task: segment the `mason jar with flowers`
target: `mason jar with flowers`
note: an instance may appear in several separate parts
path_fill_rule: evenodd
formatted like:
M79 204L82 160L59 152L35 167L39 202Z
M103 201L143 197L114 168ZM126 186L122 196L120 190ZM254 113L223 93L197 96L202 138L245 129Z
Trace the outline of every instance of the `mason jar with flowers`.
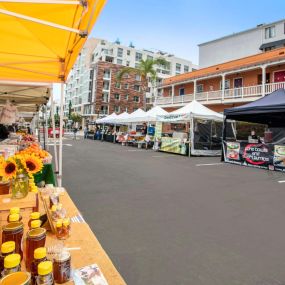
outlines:
M10 193L12 194L12 198L18 199L23 198L28 194L29 190L36 190L33 178L33 174L37 173L43 168L43 164L41 159L37 156L33 154L17 154L10 157L6 160L2 160L0 167L0 175L4 181L10 181Z

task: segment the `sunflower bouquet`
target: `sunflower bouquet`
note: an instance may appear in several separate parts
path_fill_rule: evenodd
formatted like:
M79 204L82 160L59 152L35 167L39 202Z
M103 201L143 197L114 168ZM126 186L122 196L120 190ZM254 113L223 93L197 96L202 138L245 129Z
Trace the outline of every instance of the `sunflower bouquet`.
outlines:
M33 174L34 174L42 170L43 166L42 160L38 156L34 154L18 154L10 157L6 160L2 159L0 161L0 175L3 181L10 181L12 196L16 198L21 198L26 196L29 190L36 192L37 188L34 182Z

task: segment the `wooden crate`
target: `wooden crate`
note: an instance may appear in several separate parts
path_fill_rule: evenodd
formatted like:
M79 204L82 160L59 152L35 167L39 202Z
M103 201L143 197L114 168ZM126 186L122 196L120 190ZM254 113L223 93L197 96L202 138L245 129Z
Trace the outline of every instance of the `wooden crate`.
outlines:
M20 209L20 215L21 213L23 219L22 220L24 224L24 227L27 228L29 219L30 218L30 214L35 211L38 211L39 207L38 194L31 192L29 192L27 196L25 198L19 199L11 199L11 194L5 195L0 195L0 222L1 230L2 226L7 224L7 217L9 214L10 208L15 207L19 207ZM0 232L0 241L2 241L2 230Z

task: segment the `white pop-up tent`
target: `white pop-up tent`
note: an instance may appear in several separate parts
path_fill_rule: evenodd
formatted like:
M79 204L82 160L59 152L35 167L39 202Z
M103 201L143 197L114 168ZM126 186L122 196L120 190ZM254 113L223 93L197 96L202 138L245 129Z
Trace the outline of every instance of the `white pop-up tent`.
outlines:
M118 116L116 113L112 113L112 114L100 119L98 119L97 118L96 123L101 124L109 124L114 122Z
M125 124L137 122L138 119L144 116L145 116L146 112L141 109L137 109L137 110L130 114L128 114L128 116L121 117L116 119L116 122L120 124L124 124L125 122Z
M111 123L116 124L122 124L122 122L130 116L130 114L126 112L124 112L118 115L117 116Z
M156 122L157 116L160 116L170 114L159 106L156 106L154 107L148 111L143 113L141 111L139 115L133 116L134 117L129 119L131 119L133 123L151 122Z
M190 123L190 132L189 137L191 153L193 155L200 155L213 156L220 155L221 152L223 115L212 110L204 106L195 100L190 103L179 109L172 112L167 115L158 115L156 120L161 122L176 123Z

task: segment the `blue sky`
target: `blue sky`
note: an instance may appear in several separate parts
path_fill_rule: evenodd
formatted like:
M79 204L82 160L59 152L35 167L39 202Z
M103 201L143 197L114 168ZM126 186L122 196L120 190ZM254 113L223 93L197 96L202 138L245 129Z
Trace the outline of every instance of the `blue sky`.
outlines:
M191 60L198 65L198 44L213 39L254 27L258 24L271 22L285 18L285 0L266 1L262 0L240 0L236 1L230 0L126 0L108 0L106 5L93 29L92 36L112 41L114 41L119 38L122 44L128 45L130 41L139 48L163 50L174 54L177 56ZM59 91L56 87L53 93L58 94Z

